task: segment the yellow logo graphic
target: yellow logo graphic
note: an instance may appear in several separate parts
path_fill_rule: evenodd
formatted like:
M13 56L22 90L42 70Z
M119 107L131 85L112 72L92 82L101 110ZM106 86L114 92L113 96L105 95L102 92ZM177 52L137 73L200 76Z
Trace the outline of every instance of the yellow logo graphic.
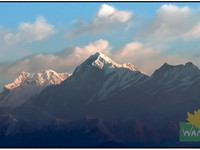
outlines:
M200 142L200 109L196 110L195 109L194 113L189 113L188 111L187 116L186 120L189 122L180 122L180 131L179 138L180 142Z
M194 114L192 114L188 112L187 114L188 116L186 120L192 125L195 126L195 127L200 129L200 109L196 110L198 111L194 111Z

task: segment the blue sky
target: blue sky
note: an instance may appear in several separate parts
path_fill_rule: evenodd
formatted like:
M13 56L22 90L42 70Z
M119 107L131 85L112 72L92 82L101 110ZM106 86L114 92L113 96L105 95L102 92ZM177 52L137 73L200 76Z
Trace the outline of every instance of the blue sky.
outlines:
M45 69L53 69L59 72L73 72L74 68L88 57L97 51L101 51L119 63L131 62L141 71L149 75L163 63L166 62L173 64L178 64L190 61L194 62L198 66L200 66L199 58L200 50L200 14L200 3L176 3L172 2L168 3L164 2L145 3L133 2L114 2L104 3L96 2L74 3L70 2L54 3L43 3L39 2L29 3L5 3L0 3L0 71L0 85L12 81L22 71L35 72L39 72Z

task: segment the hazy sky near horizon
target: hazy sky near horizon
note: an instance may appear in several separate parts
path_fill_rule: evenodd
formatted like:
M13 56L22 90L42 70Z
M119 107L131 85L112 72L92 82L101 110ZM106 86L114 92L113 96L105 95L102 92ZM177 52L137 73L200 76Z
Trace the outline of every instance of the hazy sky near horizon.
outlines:
M40 3L35 2L29 3L18 2L8 3L0 3L0 86L10 82L16 78L22 71L33 72L41 72L46 69L52 69L58 72L67 72L72 73L75 67L91 55L98 51L107 55L117 62L120 63L130 62L143 72L149 75L166 61L170 64L178 64L190 61L200 67L200 3L181 3L151 2L147 3L131 2L111 2L107 3L93 2L76 3L68 2L57 3L57 2Z

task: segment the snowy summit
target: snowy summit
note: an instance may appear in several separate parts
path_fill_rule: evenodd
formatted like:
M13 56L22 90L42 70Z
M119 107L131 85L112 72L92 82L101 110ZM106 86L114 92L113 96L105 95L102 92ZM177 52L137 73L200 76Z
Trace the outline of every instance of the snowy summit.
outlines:
M103 54L99 52L95 53L97 54L92 55L89 59L95 59L95 61L91 64L94 66L96 66L101 69L116 68L128 68L128 69L133 71L137 71L137 70L131 63L119 64L114 61L108 57Z
M24 70L14 81L14 82L4 86L6 87L4 88L11 90L12 90L20 86L28 86L33 85L44 86L60 84L61 82L70 76L70 74L66 73L58 73L52 70L46 70L41 73L32 74L28 72L24 72Z
M28 72L24 72L24 71L13 81L15 82L5 85L4 91L1 93L0 94L0 106L4 106L15 107L19 106L26 102L33 96L40 93L43 89L47 87L47 86L60 84L63 81L68 78L71 74L65 73L58 73L52 70L45 70L44 72L38 73L33 74Z
M138 71L136 67L135 69L135 66L130 63L119 64L114 61L110 58L103 54L99 52L98 52L93 55L92 55L84 62L79 66L76 68L75 73L77 73L84 68L94 66L105 71L105 73L109 73L119 68L123 69L127 69L131 71Z

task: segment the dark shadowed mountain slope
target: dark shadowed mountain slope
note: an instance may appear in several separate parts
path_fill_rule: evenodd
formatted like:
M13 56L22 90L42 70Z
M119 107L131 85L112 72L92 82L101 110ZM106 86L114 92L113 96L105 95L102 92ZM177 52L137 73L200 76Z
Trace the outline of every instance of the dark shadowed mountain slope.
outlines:
M163 122L164 125L167 121L178 122L185 120L187 113L200 107L199 93L200 85L200 72L199 68L189 62L184 65L173 66L166 63L154 72L150 78L139 71L131 64L118 64L106 56L100 53L96 53L88 58L88 59L76 68L72 76L71 76L61 84L53 87L49 87L33 99L31 103L27 104L27 106L35 107L56 116L61 116L70 119L79 119L88 115L112 121L129 120L133 120L147 122L152 125L159 122Z
M135 118L151 123L160 124L172 121L177 122L184 121L187 116L187 112L192 112L195 110L200 108L200 91L199 93L200 85L200 71L198 67L189 62L184 65L180 65L174 66L167 64L166 63L154 72L152 76L148 80L148 81L142 84L135 89L135 87L131 86L125 90L122 91L115 95L112 99L118 100L122 99L126 99L127 104L132 104L132 110L130 105L128 112L130 113L131 111L136 114Z
M44 90L39 96L32 100L34 106L55 114L75 119L82 117L86 115L92 115L100 117L105 117L108 109L112 116L107 115L109 119L113 116L117 116L118 107L120 109L124 109L116 103L112 100L112 106L106 104L108 100L119 92L133 85L137 86L141 84L146 81L149 77L143 74L139 71L131 64L118 64L103 54L97 53L88 58L87 60L77 67L72 75L66 80L59 85L55 87L50 87ZM112 113L112 107L115 107L113 111ZM123 103L123 100L120 102Z

